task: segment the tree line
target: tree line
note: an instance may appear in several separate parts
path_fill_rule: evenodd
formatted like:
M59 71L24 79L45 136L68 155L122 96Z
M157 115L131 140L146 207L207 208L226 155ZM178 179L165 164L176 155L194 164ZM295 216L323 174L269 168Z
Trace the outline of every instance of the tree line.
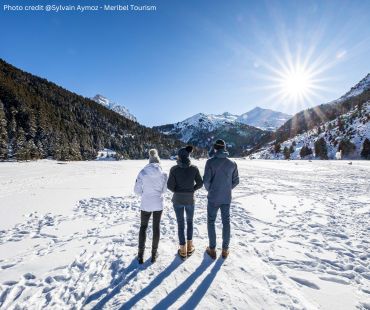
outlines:
M115 150L119 158L135 159L146 158L148 149L156 147L163 158L169 158L184 144L179 141L170 138L126 118L87 98L80 96L46 80L20 70L0 59L0 160L12 159L25 160L48 158L59 160L88 160L95 159L99 150L106 148ZM204 150L196 149L195 156L200 156L205 154Z

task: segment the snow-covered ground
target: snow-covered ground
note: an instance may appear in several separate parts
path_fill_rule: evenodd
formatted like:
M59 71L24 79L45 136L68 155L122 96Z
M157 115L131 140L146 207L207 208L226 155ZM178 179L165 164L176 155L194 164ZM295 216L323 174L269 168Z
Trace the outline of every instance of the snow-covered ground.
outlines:
M280 161L238 160L242 184L235 190L231 213L232 229L231 254L227 260L219 259L213 261L203 253L207 243L206 214L206 194L203 189L197 194L194 241L197 249L194 255L184 262L175 256L177 248L176 221L168 192L161 228L160 257L154 265L148 260L140 267L135 260L139 225L139 200L132 193L135 176L146 161L94 162L79 162L59 163L52 161L0 163L0 308L8 309L78 309L82 307L86 309L168 309L193 309L197 307L203 309L370 309L370 162L356 161L350 166L347 161ZM168 170L175 162L163 161L164 170ZM147 246L146 259L150 251L150 237ZM202 170L206 161L197 161ZM217 239L220 245L220 225Z

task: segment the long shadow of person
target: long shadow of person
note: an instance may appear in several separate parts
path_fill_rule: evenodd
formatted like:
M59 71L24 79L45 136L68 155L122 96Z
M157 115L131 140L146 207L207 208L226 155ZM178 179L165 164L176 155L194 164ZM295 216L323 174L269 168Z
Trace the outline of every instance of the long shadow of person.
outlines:
M178 266L180 266L183 261L176 255L174 259L171 264L152 280L149 284L130 299L124 304L121 306L120 310L129 309L130 309L139 301L149 294L157 287L161 284L163 280L169 276Z
M184 305L179 308L179 309L183 310L190 309L195 309L204 296L214 280L224 261L224 259L220 258L216 261L216 263L215 264L208 275L204 278L197 288L192 294L192 295Z
M121 288L134 278L136 277L139 272L144 270L150 266L150 260L148 259L143 265L139 265L137 260L138 259L134 258L128 267L122 268L118 271L116 266L117 262L116 261L112 262L110 269L112 270L112 280L109 285L109 286L96 292L88 297L83 305L86 305L91 302L98 299L106 294L92 309L100 309L110 300L116 295L120 292ZM118 273L119 277L115 277Z
M197 268L188 278L172 291L154 307L153 306L153 310L166 309L167 309L181 297L190 287L196 280L213 262L213 261L205 252L201 263Z

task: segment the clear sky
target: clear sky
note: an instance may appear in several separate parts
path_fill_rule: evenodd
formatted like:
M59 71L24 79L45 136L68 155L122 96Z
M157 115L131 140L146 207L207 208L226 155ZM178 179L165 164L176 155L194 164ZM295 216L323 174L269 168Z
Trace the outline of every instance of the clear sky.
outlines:
M302 1L190 0L120 0L0 0L1 5L58 4L92 5L115 4L148 4L158 6L155 12L30 12L11 12L0 9L0 57L18 67L52 81L83 96L90 97L100 93L125 106L144 124L149 126L176 122L199 112L210 113L221 113L226 111L237 114L244 113L256 106L266 107L290 113L337 98L370 72L370 0Z

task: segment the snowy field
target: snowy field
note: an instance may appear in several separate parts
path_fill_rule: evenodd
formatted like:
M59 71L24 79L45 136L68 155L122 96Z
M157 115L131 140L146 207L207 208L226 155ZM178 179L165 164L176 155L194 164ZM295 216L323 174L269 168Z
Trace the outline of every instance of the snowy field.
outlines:
M139 225L139 199L132 194L135 177L146 161L96 162L80 162L58 163L54 161L44 161L24 163L0 163L0 308L5 309L152 309L277 309L370 309L370 162L355 161L350 166L347 161L276 161L238 160L242 184L235 190L231 213L232 229L231 253L227 261L221 258L213 261L203 253L207 244L206 213L206 194L204 189L197 193L194 242L196 247L196 253L184 262L176 257L177 241L175 216L168 192L161 226L160 257L154 265L149 262L150 237L147 244L146 262L140 267L135 260ZM164 168L167 172L174 162L163 161ZM196 162L203 171L205 161ZM218 245L220 245L220 226L218 226Z

